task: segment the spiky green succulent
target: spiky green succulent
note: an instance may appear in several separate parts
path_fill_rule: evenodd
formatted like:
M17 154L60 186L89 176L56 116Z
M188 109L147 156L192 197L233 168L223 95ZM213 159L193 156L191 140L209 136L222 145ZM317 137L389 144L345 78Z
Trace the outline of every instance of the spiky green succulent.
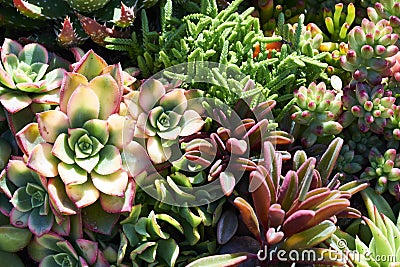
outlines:
M342 125L336 121L339 117L342 111L342 106L341 95L332 90L327 90L324 82L319 83L318 85L313 82L307 87L302 86L297 90L294 93L296 104L293 108L294 111L290 117L297 123L301 125L305 125L305 130L302 134L301 140L302 144L306 147L312 146L316 142L318 137L337 135L342 131Z
M369 160L370 166L365 169L359 178L366 180L377 180L375 188L376 191L381 194L388 190L388 191L398 199L400 199L400 154L397 154L395 149L387 149L383 155L376 147L373 147L369 154Z
M120 152L123 146L123 130L124 118L118 114L123 91L121 66L117 64L109 66L104 60L92 51L88 51L74 67L73 71L66 74L61 91L60 105L59 109L46 111L37 114L37 123L30 123L16 135L23 152L28 156L27 166L41 175L48 178L49 195L58 210L63 213L68 212L74 214L70 207L75 207L79 209L90 206L95 210L102 209L111 213L119 213L123 211L130 211L134 195L132 178L128 177L128 173L124 168ZM112 229L112 224L107 227Z
M367 13L370 20L376 23L380 20L384 19L388 21L390 26L392 27L394 33L399 34L400 32L400 4L398 1L394 0L380 0L380 1L374 4L373 7L368 7L367 9Z
M366 132L371 131L377 134L383 134L385 126L387 125L389 119L394 113L392 108L396 98L392 96L391 91L385 91L383 85L370 86L370 84L358 82L356 83L344 88L344 94L342 98L344 107L346 110L341 116L340 121L344 127L348 126L354 121L356 121L361 132Z
M62 80L66 70L62 68L57 68L53 61L54 57L49 55L47 51L43 46L34 43L23 46L17 42L6 38L1 49L0 82L0 102L7 111L11 113L15 113L27 107L32 103L51 104L58 104L58 89L60 88Z
M36 262L40 262L40 266L46 267L67 266L77 267L92 266L110 266L103 253L99 248L99 244L93 241L81 238L75 239L72 243L62 237L52 232L50 232L39 237L37 236L28 244L28 253Z
M348 50L345 56L341 56L341 65L343 69L352 73L353 79L359 82L363 82L366 81L372 85L376 85L381 83L382 78L389 76L391 72L390 68L395 64L395 60L391 57L395 55L399 49L395 44L398 38L398 35L392 33L392 27L389 26L389 22L385 20L381 20L376 23L372 22L365 18L364 18L361 25L353 28L348 35Z
M164 162L170 158L172 153L172 146L178 142L178 137L183 137L191 135L199 131L204 126L204 121L196 111L190 108L188 102L191 97L202 96L202 92L193 90L191 92L176 88L171 90L166 90L165 86L158 80L150 79L141 86L140 91L135 91L125 96L125 101L127 105L131 119L136 122L134 137L146 138L146 147L151 160L156 164Z

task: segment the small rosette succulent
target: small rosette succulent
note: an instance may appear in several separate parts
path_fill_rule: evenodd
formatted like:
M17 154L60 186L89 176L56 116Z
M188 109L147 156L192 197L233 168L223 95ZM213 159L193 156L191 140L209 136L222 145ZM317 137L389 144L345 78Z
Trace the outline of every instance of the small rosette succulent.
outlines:
M350 176L362 170L363 168L363 164L364 160L363 156L359 155L357 155L355 151L350 149L350 146L347 144L342 146L342 148L337 160L337 164L334 169L338 172L343 173Z
M326 85L322 82L317 85L313 81L308 88L302 86L297 90L294 93L296 104L293 108L295 112L290 116L296 123L307 126L302 135L301 142L306 147L312 146L316 142L318 137L336 135L340 133L343 127L339 122L335 121L340 116L342 109L341 95L332 90L326 90Z
M72 245L69 241L54 233L50 232L39 237L35 237L28 246L28 253L36 262L40 262L40 266L47 267L55 267L59 266L62 267L66 266L77 267L91 266L106 267L110 266L103 253L99 248L99 244L93 241L81 238L75 240Z
M356 119L360 132L366 132L371 131L377 134L383 134L385 126L387 125L388 120L394 113L392 108L396 98L392 96L391 91L385 91L382 85L377 85L373 87L365 83L361 83L359 82L352 86L344 88L343 103L344 108L347 109L342 115L340 121L344 127L349 126Z
M15 113L27 107L32 103L51 104L58 104L59 100L58 95L58 89L60 88L62 80L66 70L62 68L55 68L53 60L45 48L39 44L33 43L23 46L15 41L6 38L1 48L0 83L0 102L7 111L11 113Z
M375 3L373 7L369 7L367 8L367 12L369 19L375 23L383 19L389 21L389 25L393 28L393 32L399 35L400 31L400 2L392 0L380 0L379 2Z
M91 205L99 199L102 208L106 211L112 213L118 213L122 211L130 211L133 198L133 182L124 169L121 155L124 118L118 114L123 89L122 82L122 71L119 64L108 66L106 62L92 51L88 51L74 67L73 71L66 74L60 94L60 105L59 109L42 112L37 114L37 123L29 124L17 134L17 139L24 152L28 157L27 166L45 177L49 178L48 184L50 197L60 211L66 209L67 203L72 202L78 208L83 208Z
M361 26L354 27L348 34L348 50L345 56L341 56L341 66L347 71L351 72L355 81L362 82L366 81L372 85L376 85L381 83L382 78L389 76L391 72L390 68L395 64L395 59L392 58L399 50L395 44L398 38L398 35L392 33L392 27L389 26L389 22L385 20L379 20L376 24L364 18Z
M168 91L161 82L153 79L149 79L141 86L140 91L135 91L125 96L125 102L129 110L129 114L132 120L136 122L134 137L142 138L146 138L146 145L149 156L153 163L158 164L166 161L171 157L172 151L171 145L178 143L178 137L183 137L191 135L201 130L204 124L204 122L198 112L189 108L188 101L193 97L202 96L201 92L196 90L184 91L186 90L175 88Z
M400 198L400 194L399 190L400 184L399 182L400 178L400 154L396 154L396 149L389 149L383 154L375 147L373 147L370 152L369 157L370 167L367 167L361 175L360 178L366 180L370 180L377 179L375 190L380 194L384 193L387 190L399 200Z
M10 223L16 227L21 228L28 227L33 234L40 236L48 232L53 228L53 224L55 224L54 230L63 235L69 235L69 219L63 216L54 209L48 195L47 188L47 181L45 177L40 176L33 171L27 168L25 162L21 160L14 159L9 161L6 171L6 177L1 190L9 197L13 207L9 215Z

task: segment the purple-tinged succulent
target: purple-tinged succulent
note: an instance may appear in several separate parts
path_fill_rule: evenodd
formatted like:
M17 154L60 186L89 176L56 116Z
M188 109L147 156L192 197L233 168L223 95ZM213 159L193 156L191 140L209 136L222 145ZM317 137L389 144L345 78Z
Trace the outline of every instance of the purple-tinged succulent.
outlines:
M9 161L6 171L6 176L2 182L1 190L9 197L13 207L9 214L10 223L16 227L21 228L28 227L33 234L40 236L48 232L52 229L62 235L69 235L70 227L69 217L65 217L55 210L49 198L47 190L47 179L39 175L33 171L27 168L25 163L21 160L14 159Z
M370 180L377 179L375 189L380 195L388 190L391 194L395 196L397 200L400 200L400 194L399 190L400 186L400 154L396 154L396 149L389 149L383 154L375 147L373 147L370 152L369 157L370 167L367 167L361 175L360 178L366 180Z
M17 42L6 38L1 48L0 82L0 102L8 112L15 113L27 107L32 103L51 104L59 104L58 92L64 75L67 70L60 68L55 68L52 64L50 56L46 49L41 45L34 43L23 46Z
M313 81L308 88L302 86L294 92L294 94L296 101L296 105L293 107L294 111L290 117L298 124L307 126L305 130L302 134L301 141L302 145L306 147L310 147L316 142L318 137L337 135L342 131L342 125L336 121L342 112L342 106L341 95L332 90L326 90L326 85L322 82L317 85Z
M113 22L115 25L121 28L125 28L131 26L135 18L134 7L127 7L122 1L121 4L121 8L116 8L114 9Z
M383 19L389 21L389 25L393 28L393 32L397 34L400 34L400 4L398 1L388 0L379 0L381 1L375 3L373 7L369 7L367 8L367 12L369 19L375 23Z
M153 163L158 164L166 161L171 157L172 151L171 146L177 143L179 137L189 136L201 130L204 124L203 120L196 110L190 109L188 102L192 97L202 96L201 92L197 90L186 90L175 88L168 91L161 82L153 79L149 79L140 87L140 91L134 91L125 96L125 102L129 111L130 119L136 122L135 128L134 137L146 139L146 143L147 151Z
M383 78L389 76L391 72L390 68L395 64L395 60L393 57L399 50L395 44L398 38L398 34L392 34L392 28L387 20L379 20L376 24L364 18L362 21L362 25L354 27L348 34L348 43L349 49L346 55L341 57L341 66L347 71L351 72L353 75L353 79L359 82L363 82L366 81L372 85L380 84Z
M385 91L382 85L371 86L366 83L358 83L344 88L343 105L346 110L342 115L340 121L344 127L349 126L356 119L360 132L366 132L371 131L377 134L383 134L385 126L387 125L388 120L394 113L392 108L396 98L392 96L391 91Z
M389 141L393 146L398 147L398 144L400 140L400 106L393 105L392 110L393 110L393 114L389 117L388 122L385 128L384 135L385 135L385 139Z
M99 243L89 240L80 238L73 241L72 243L58 235L54 233L50 232L39 237L37 236L32 240L28 246L28 252L32 259L40 263L40 267L55 267L59 266L62 267L66 266L77 267L95 267L108 267L110 266L103 253L99 248Z
M339 252L332 249L317 248L320 244L329 238L336 230L336 217L341 216L353 218L359 218L361 215L359 211L351 208L349 198L354 194L367 187L366 183L354 181L339 187L337 183L328 180L343 142L340 138L336 138L330 145L318 164L315 158L307 158L304 152L297 152L294 157L294 170L289 170L282 181L281 176L281 156L276 152L271 143L266 142L264 148L264 161L260 163L257 169L250 174L250 192L254 203L254 207L242 197L235 197L234 204L240 212L241 217L251 234L255 236L261 248L268 248L264 255L271 255L263 259L258 258L258 264L265 265L277 265L281 262L275 253L270 253L275 247L286 252L295 250L300 253L305 249L321 256L316 259L310 259L304 263L319 263L337 265L344 265L344 258ZM236 264L252 259L257 259L256 255L244 252L227 255L213 256L199 259L188 266L205 266L207 261L218 262L222 266L229 266L230 261ZM233 245L226 250L233 251L237 246ZM324 257L324 255L333 254L335 258ZM289 262L294 264L296 258ZM329 182L329 186L321 186Z
M67 16L63 21L61 30L57 36L57 41L59 45L66 48L75 47L83 41L83 39L79 37L78 36L69 17Z
M134 184L133 180L124 169L120 152L123 148L122 133L124 118L118 114L123 89L122 82L122 70L119 64L108 66L106 62L92 51L88 51L74 67L73 71L66 74L61 88L59 109L42 112L37 114L37 123L32 123L28 125L17 134L17 139L23 152L28 156L27 166L42 176L49 178L48 185L50 198L59 211L69 210L68 205L72 202L78 209L93 205L98 199L100 204L93 206L93 209L101 208L110 213L119 213L123 211L130 211L134 196Z

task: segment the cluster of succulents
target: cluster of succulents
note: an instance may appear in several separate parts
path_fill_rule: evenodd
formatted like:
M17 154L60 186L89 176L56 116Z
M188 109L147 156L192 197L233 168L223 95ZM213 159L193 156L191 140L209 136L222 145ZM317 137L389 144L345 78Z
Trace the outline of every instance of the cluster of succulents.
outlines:
M354 267L397 266L399 261L400 154L398 150L400 142L400 44L398 40L400 5L398 0L306 0L302 1L148 0L0 0L0 32L3 37L0 51L0 259L13 267L36 266L194 267L223 266L337 266ZM307 253L308 259L280 259L281 252L295 254Z

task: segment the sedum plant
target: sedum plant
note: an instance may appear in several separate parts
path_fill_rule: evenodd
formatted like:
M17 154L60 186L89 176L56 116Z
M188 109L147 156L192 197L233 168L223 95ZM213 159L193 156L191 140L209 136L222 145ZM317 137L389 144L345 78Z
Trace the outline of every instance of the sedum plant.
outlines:
M294 110L291 116L292 120L301 125L305 125L305 129L301 137L302 146L309 147L316 143L318 137L337 135L342 131L343 127L337 120L341 114L342 108L341 94L337 93L333 90L327 90L324 82L319 83L318 85L313 82L307 88L303 86L294 92L296 102L292 109Z
M376 23L378 21L384 19L388 21L390 26L393 28L393 32L399 35L400 31L400 17L399 19L400 13L400 5L398 1L394 0L379 0L381 1L375 3L372 7L368 7L367 10L368 16L370 20Z
M376 147L373 147L369 153L369 157L370 167L367 167L359 178L367 180L377 179L375 190L380 194L384 193L387 190L399 200L400 198L400 186L399 182L400 178L400 154L397 154L395 149L387 149L383 155Z
M47 177L50 198L60 212L75 214L76 208L80 209L90 206L87 210L88 216L83 218L92 218L91 212L99 209L111 213L119 213L123 211L130 211L134 195L134 183L124 168L120 151L123 146L122 130L124 122L124 118L118 114L123 89L122 80L122 71L119 64L108 66L106 62L92 51L88 51L74 67L73 71L66 74L64 78L60 94L60 104L59 109L42 112L37 114L37 123L31 123L17 133L17 139L23 151L27 157L27 166L42 176ZM108 231L112 230L112 225L106 225Z
M345 128L355 120L356 120L358 127L361 132L366 132L371 131L377 134L383 134L384 129L388 122L388 120L394 113L392 108L396 98L392 96L391 91L385 91L383 85L377 85L373 87L365 83L359 82L344 88L343 98L343 105L346 110L342 115L340 121Z
M389 26L389 22L385 20L379 20L376 24L364 18L361 25L355 27L349 32L348 41L348 50L345 56L341 56L341 65L343 69L352 73L353 79L359 82L367 82L374 86L380 84L383 78L390 76L390 68L395 64L395 60L392 58L399 50L395 44L398 38L398 35L392 33L392 27Z
M59 104L58 94L61 83L66 70L58 67L57 58L51 54L41 45L34 43L23 46L17 42L10 39L6 38L1 48L1 59L2 63L0 67L0 101L4 108L10 113L16 113L29 106L33 103L44 104Z

